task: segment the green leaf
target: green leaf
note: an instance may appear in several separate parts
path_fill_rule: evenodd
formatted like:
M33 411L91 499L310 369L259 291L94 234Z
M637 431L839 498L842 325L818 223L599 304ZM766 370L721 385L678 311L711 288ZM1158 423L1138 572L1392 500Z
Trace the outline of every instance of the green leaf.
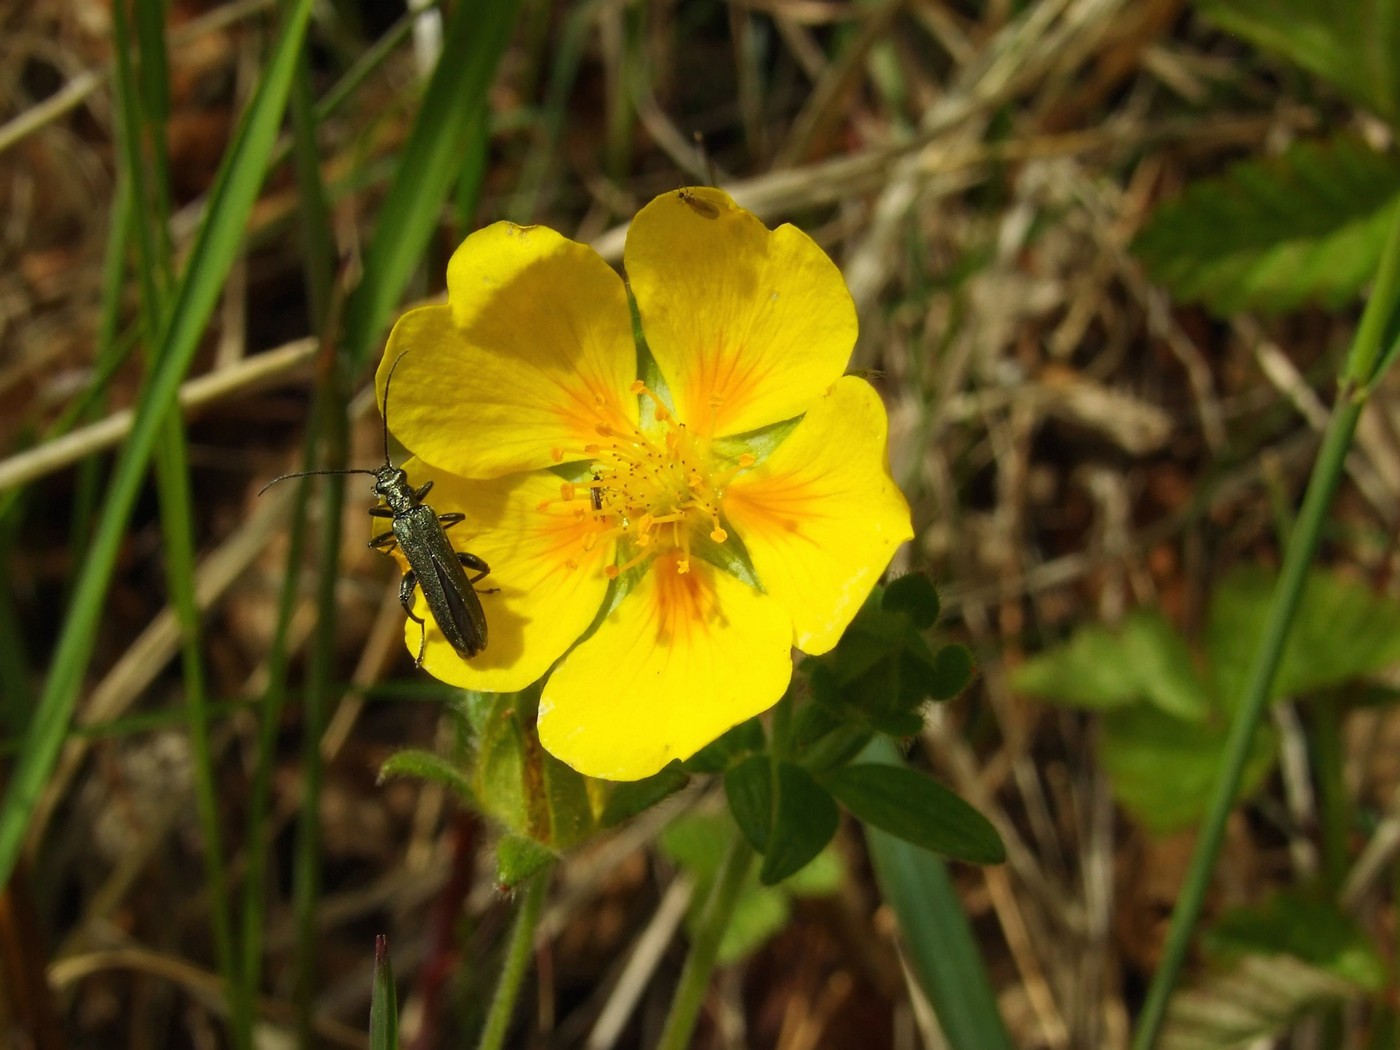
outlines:
M934 665L928 679L928 692L935 700L947 700L955 697L963 691L970 682L973 674L973 663L971 653L965 646L958 644L949 644L940 649L934 659Z
M957 859L983 864L1000 863L1005 859L1003 844L993 826L967 802L934 780L907 767L862 762L839 769L824 777L824 786L858 819L918 846Z
M1212 706L1195 668L1189 646L1158 611L1141 608L1130 613L1116 631L1096 625L1078 629L1067 644L1030 659L1015 671L1012 679L1015 689L1053 701L1089 709L1112 710L1147 701L1183 719L1201 719Z
M802 765L816 776L840 766L846 765L868 745L875 734L872 730L856 725L845 724L838 730L824 737L801 752Z
M369 1050L397 1050L398 1044L396 992L387 945L387 937L378 934L375 945L375 959L373 971L369 1031Z
M690 779L674 762L652 776L638 781L617 783L612 787L598 824L605 828L612 827L656 805L688 784Z
M1336 900L1296 891L1285 891L1274 894L1261 905L1238 908L1224 914L1204 937L1207 949L1224 960L1246 955L1290 955L1372 992L1380 992L1387 982L1386 965L1372 940L1352 918L1343 912Z
M1112 779L1115 798L1153 834L1164 834L1192 826L1204 816L1223 755L1227 731L1222 718L1187 723L1146 704L1110 712L1102 716L1101 763ZM1270 726L1260 727L1237 797L1244 798L1253 792L1272 768L1277 745Z
M809 898L834 896L839 892L844 875L844 867L836 849L829 847L824 849L810 862L782 882L780 888L797 897Z
M1275 699L1335 687L1385 670L1400 662L1400 602L1374 592L1369 586L1334 573L1315 571L1308 577L1270 695ZM1232 709L1242 695L1248 670L1261 639L1277 577L1272 571L1251 567L1231 574L1216 590L1212 600L1206 640L1214 672L1217 693L1227 709Z
M1400 188L1400 162L1393 153L1379 153L1358 140L1343 137L1324 143L1299 143L1280 157L1237 164L1220 177L1193 183L1179 199L1160 208L1134 245L1154 279L1166 284L1178 298L1203 301L1220 315L1248 309L1280 313L1311 301L1333 309L1349 303L1375 272Z
M936 622L940 613L940 602L936 589L928 578L918 573L912 573L893 580L885 587L881 600L881 607L884 611L903 613L918 630L927 630Z
M724 786L730 810L740 830L758 853L766 852L773 820L772 762L767 755L753 755L729 770L724 776Z
M526 836L508 833L502 836L496 844L496 854L498 869L498 881L501 887L508 889L514 888L546 868L558 859L558 855L547 847Z
M688 773L705 774L716 774L724 772L735 759L752 752L762 750L765 745L766 736L761 722L756 717L733 727L720 737L683 762L679 768Z
M470 782L460 769L450 761L434 753L417 749L406 749L393 754L381 765L378 776L380 784L393 777L410 777L427 780L443 785L469 801L474 798Z
M831 796L805 769L788 762L778 762L777 767L777 793L776 806L760 873L760 881L767 886L784 880L811 862L832 839L839 825L839 812Z
M1197 8L1206 19L1262 48L1277 53L1331 83L1352 100L1395 124L1400 112L1400 88L1395 57L1400 51L1400 6L1393 0L1224 0L1197 0Z

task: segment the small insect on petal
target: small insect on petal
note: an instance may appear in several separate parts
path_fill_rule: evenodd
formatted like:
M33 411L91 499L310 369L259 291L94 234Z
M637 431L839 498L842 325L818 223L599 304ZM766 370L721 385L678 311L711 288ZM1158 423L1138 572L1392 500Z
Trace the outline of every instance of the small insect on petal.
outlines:
M678 198L699 216L709 219L717 219L720 213L718 208L715 204L696 195L689 189L680 189L677 193Z

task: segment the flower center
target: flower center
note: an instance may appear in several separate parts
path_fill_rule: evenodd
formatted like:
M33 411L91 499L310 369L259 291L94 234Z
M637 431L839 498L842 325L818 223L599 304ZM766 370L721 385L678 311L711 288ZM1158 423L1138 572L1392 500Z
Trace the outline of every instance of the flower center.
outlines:
M734 467L716 470L706 444L691 433L641 380L632 384L631 393L645 396L651 403L656 426L649 430L634 428L624 431L604 425L598 427L599 442L586 445L582 451L591 462L591 481L579 486L567 482L560 488L563 501L576 501L575 515L591 520L583 535L583 550L590 550L601 540L616 538L624 545L625 562L608 566L605 572L611 578L663 553L671 554L678 574L690 572L691 540L701 532L718 544L729 538L721 523L719 507L724 485L740 470L753 464L753 456L743 455ZM556 449L555 458L562 461L564 451Z

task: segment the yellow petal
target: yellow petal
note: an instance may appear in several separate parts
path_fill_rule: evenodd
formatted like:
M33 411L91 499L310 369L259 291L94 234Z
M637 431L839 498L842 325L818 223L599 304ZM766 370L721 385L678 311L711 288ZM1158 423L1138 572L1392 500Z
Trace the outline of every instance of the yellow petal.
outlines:
M763 588L790 612L795 628L794 644L807 653L820 654L835 645L900 544L913 536L908 505L889 474L887 452L888 417L878 395L870 385L857 377L843 377L811 408L786 440L765 461L730 484L723 498L723 513L745 544Z
M735 434L795 417L807 409L844 371L856 338L857 322L853 303L837 267L807 235L789 224L770 231L718 189L696 188L663 194L641 210L632 222L625 248L625 270L639 309L646 342L672 390L678 417L705 437Z
M537 680L595 619L609 585L602 569L614 560L614 543L603 539L587 552L582 541L590 526L586 491L570 505L560 502L560 478L549 472L519 474L487 481L462 480L411 459L403 465L414 485L435 482L425 501L439 513L463 512L467 519L448 528L446 535L457 550L473 553L489 564L490 574L475 585L487 620L487 646L469 661L462 659L440 633L420 590L415 595L415 613L427 621L427 639L423 667L436 678L460 687L485 691L516 691ZM405 638L409 653L416 656L421 638L419 625L406 619ZM543 501L553 502L541 511Z
M598 441L598 426L627 430L637 422L637 399L628 389L636 377L636 352L625 289L620 278L597 254L547 228L498 223L470 235L452 256L448 270L449 304L411 310L394 326L376 380L382 404L388 370L404 355L394 372L388 412L392 432L419 458L458 476L486 478L583 458L583 445Z
M538 731L544 748L583 774L610 780L636 780L656 772L673 759L689 757L734 725L767 709L780 698L791 676L790 622L778 604L730 575L696 560L689 573L678 574L674 557L662 557L651 568L592 635L567 656L547 682L540 701Z

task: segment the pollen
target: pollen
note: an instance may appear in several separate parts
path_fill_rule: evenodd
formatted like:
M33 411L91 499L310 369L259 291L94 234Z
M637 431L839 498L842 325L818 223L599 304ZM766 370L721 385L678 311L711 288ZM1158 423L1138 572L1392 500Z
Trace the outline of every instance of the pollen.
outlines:
M603 570L610 579L660 558L682 576L692 571L692 546L698 539L722 545L730 538L719 511L724 488L736 473L751 466L754 458L747 454L738 460L716 460L707 442L678 421L669 405L641 380L632 383L629 391L650 404L638 426L629 428L600 424L593 428L597 439L583 446L590 478L561 484L557 503L567 504L579 520L577 552L587 553L609 539L618 541L618 560Z

